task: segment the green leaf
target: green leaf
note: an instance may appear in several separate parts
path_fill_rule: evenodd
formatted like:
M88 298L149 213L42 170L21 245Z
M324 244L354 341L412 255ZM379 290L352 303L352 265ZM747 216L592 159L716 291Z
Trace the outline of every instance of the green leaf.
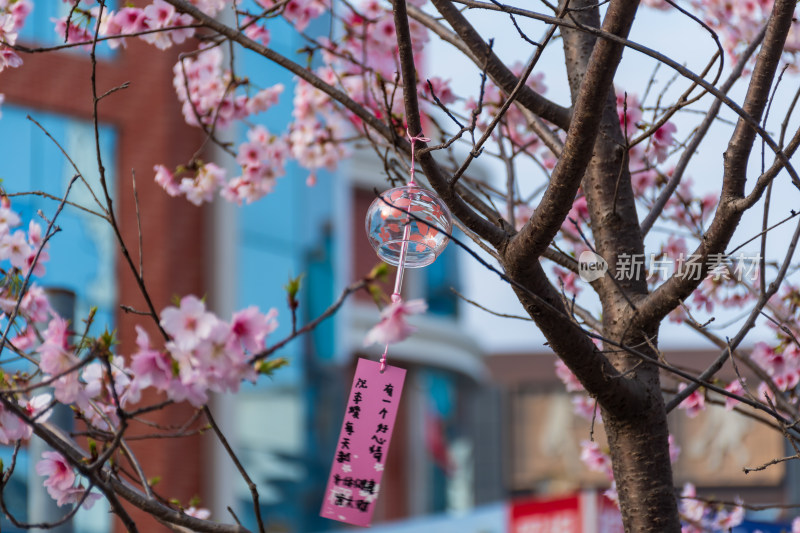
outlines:
M283 287L287 292L288 296L291 300L295 300L301 286L301 281L305 274L301 274L295 278L290 277L287 284Z
M274 372L280 368L284 367L289 365L289 361L285 358L281 357L277 358L263 361L259 361L256 365L256 369L258 373L263 374L268 376L272 376Z

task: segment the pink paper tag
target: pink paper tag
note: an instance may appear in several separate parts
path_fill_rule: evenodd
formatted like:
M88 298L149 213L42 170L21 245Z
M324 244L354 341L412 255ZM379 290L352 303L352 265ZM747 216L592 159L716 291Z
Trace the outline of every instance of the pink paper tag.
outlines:
M378 494L404 381L406 370L386 365L384 373L380 373L380 363L361 358L358 362L338 443L321 511L322 517L360 526L369 526Z

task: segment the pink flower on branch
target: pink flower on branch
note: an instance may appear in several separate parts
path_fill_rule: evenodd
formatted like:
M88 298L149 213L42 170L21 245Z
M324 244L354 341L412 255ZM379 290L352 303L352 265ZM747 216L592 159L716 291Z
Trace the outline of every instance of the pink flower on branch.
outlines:
M84 500L85 489L80 485L74 486L77 478L71 466L60 452L47 451L42 454L43 459L36 464L35 470L38 475L47 477L43 484L51 497L57 501L58 506L79 502L83 499L83 507L87 509L91 508L96 500L100 498L100 494L92 493L87 494Z
M136 343L139 349L132 357L131 368L136 386L140 388L151 386L161 389L165 389L172 378L172 363L168 355L150 348L150 343L148 334L142 327L137 325L136 327L137 333Z
M134 377L130 385L124 378L127 395L138 394L140 389L152 386L166 393L169 398L175 401L188 401L199 408L208 401L208 392L237 392L243 380L255 381L257 374L250 360L251 356L265 347L266 337L277 328L276 310L263 314L255 307L250 307L236 313L229 324L207 310L204 303L192 295L181 298L180 307L170 306L162 311L161 325L172 338L165 346L166 352L151 349L148 336L143 329L138 328L137 344L139 349L132 359L131 369Z
M592 471L603 473L610 479L613 479L613 474L610 456L602 450L597 442L585 440L581 442L581 453L580 458L588 468Z
M43 483L51 497L57 500L60 506L64 504L64 500L69 491L73 488L76 478L72 468L64 457L60 453L52 451L47 451L42 454L42 460L38 462L35 468L36 472L41 476L47 476L47 479Z
M394 302L383 309L380 322L369 331L364 340L364 347L376 343L382 345L400 342L405 339L417 329L406 322L406 316L424 313L427 309L427 305L425 301L421 299L416 299L407 302L400 300Z
M174 340L176 345L181 348L191 350L204 338L208 336L215 321L214 315L206 310L205 304L197 296L190 295L182 298L180 302L180 308L170 306L163 310L161 316L161 324L164 329Z
M155 165L154 169L156 173L155 178L156 183L166 191L168 195L175 197L181 195L181 190L178 182L173 173L163 165Z
M674 145L673 134L677 131L677 127L672 122L667 122L655 131L652 138L653 145L652 146L654 154L658 163L660 163L666 160L670 147Z
M555 371L557 376L565 385L568 392L584 391L584 388L578 379L561 359L556 359L555 364Z
M231 330L235 341L241 343L243 348L253 353L264 349L266 336L273 332L278 326L276 319L277 313L277 309L272 309L265 315L260 312L257 307L252 306L234 314L232 319Z
M698 414L705 409L705 397L701 389L697 389L684 400L679 406L680 409L684 409L688 417L693 418ZM684 390L688 386L684 383L680 383L678 390L679 392Z

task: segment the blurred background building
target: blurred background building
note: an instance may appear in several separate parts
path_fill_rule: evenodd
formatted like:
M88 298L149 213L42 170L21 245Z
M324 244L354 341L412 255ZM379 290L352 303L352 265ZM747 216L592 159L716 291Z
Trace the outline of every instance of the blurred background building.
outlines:
M432 266L407 274L405 296L426 298L430 309L412 338L391 348L391 363L409 370L375 518L375 531L523 531L525 519L532 531L616 532L607 503L594 489L606 489L606 479L588 472L580 462L580 440L589 438L589 423L573 415L571 400L554 374L552 355L540 346L504 354L481 340L480 314L452 292L451 287L473 298L489 275L453 244ZM167 196L153 181L153 164L177 165L186 161L203 142L202 133L185 125L172 86L172 67L179 51L162 52L131 38L126 48L100 51L98 81L101 92L130 81L130 86L100 103L100 145L120 229L135 265L138 261L136 189L144 248L144 276L157 310L169 305L175 295L207 295L209 305L223 318L248 305L279 309L280 328L270 338L279 339L292 330L283 284L303 274L299 323L305 323L325 310L347 284L366 275L378 261L364 236L363 217L377 190L388 188L380 165L359 151L334 174L320 175L316 187L307 187L305 171L292 165L271 196L242 209L219 202L201 208ZM378 319L378 309L367 295L358 295L333 318L279 352L291 365L235 395L215 397L212 408L259 490L262 510L269 532L320 532L348 528L318 516L357 356L378 358L378 348L362 348L363 335ZM99 191L87 54L79 49L25 56L24 67L3 74L1 88L6 97L0 122L0 176L8 193L35 191L61 195L75 172L58 148L28 116L39 122L73 159L87 181ZM785 455L779 434L759 431L750 420L735 421L721 409L712 409L693 420L678 417L673 421L683 453L676 467L676 483L691 482L728 501L738 493L750 501L790 503L798 499L791 463L745 477L740 468ZM69 207L57 221L62 230L52 241L45 283L76 293L76 324L96 305L94 332L117 328L121 354L131 354L137 317L119 306L144 309L144 301L107 223L92 213ZM212 434L195 434L187 438L132 441L149 477L161 479L155 490L185 503L197 495L219 520L230 521L229 506L247 527L256 524L249 491ZM37 46L57 45L50 18L63 15L69 4L38 1L20 41ZM21 451L17 473L5 493L9 508L21 522L36 519L28 513L29 486L40 479L23 475L37 459ZM286 72L247 52L235 59L255 84L294 83ZM52 216L58 201L41 194L12 197L13 204L25 217ZM78 512L73 530L90 533L111 531L115 527L101 503L92 512ZM289 56L305 44L288 27L274 26L271 45ZM290 90L264 118L270 131L282 131L291 116ZM178 426L193 416L192 406L180 405L148 418L161 426ZM69 199L90 208L94 203L86 187L77 184ZM161 527L138 514L142 531L157 531ZM677 354L693 364L710 354ZM241 143L245 131L231 131L229 141ZM1 531L18 531L3 517ZM0 454L7 464L12 450L5 447ZM757 517L770 521L779 518L775 512ZM507 328L533 327L513 320Z

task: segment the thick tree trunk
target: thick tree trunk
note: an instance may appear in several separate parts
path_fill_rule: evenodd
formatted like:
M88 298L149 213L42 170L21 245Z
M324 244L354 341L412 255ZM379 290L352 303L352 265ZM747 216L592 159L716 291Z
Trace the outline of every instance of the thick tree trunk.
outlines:
M635 416L622 417L603 411L604 425L609 441L613 466L625 531L629 533L665 533L680 532L681 528L673 484L668 445L668 430L663 401L659 390L652 390L652 403Z
M604 425L608 435L613 469L625 530L629 533L678 533L681 529L669 457L668 430L658 368L627 352L608 348L605 355L619 373L614 380L630 385L617 390L634 390L634 395L623 395L624 401L606 402L596 392L589 390L603 408ZM643 274L635 279L613 280L618 254L642 255L644 250L627 163L626 141L619 123L614 92L612 88L605 97L596 101L603 112L591 159L583 176L582 185L590 213L592 245L609 264L609 274L593 284L603 304L603 336L655 357L656 328L651 331L630 331L634 302L649 294ZM561 31L573 105L577 105L585 84L597 43L595 37L585 32L566 28ZM600 26L600 12L592 0L569 0L569 7L579 9L571 14L584 26ZM618 7L619 21L635 12L635 6ZM610 18L613 14L610 9L604 25L614 25Z

